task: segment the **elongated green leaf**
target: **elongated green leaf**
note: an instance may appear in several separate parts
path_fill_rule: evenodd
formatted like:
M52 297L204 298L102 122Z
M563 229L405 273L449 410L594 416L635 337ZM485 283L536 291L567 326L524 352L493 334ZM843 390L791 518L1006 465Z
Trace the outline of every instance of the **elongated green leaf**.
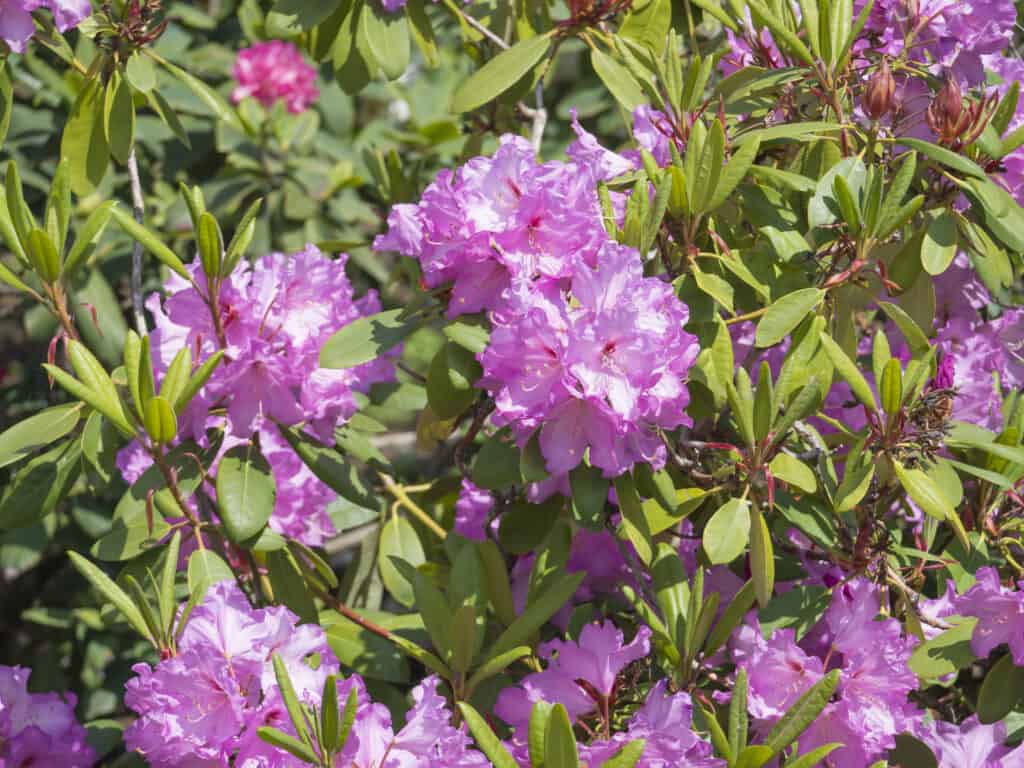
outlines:
M229 566L218 554L208 549L203 549L194 551L189 558L187 570L187 579L190 594L194 597L202 598L209 586L222 581L233 580L234 576Z
M408 66L410 55L410 44L409 25L405 14L387 11L379 2L370 2L364 5L360 20L360 26L365 32L366 40L372 54L387 78L392 80L401 76Z
M579 768L579 757L575 737L567 711L564 704L554 704L548 721L545 739L544 765L553 768Z
M971 617L961 621L954 627L943 632L918 646L909 659L908 666L916 675L925 680L934 680L955 673L974 662L976 658L971 649L971 637L977 622L977 618Z
M877 411L874 395L868 383L855 364L835 341L827 333L823 332L820 337L826 353L840 376L849 384L854 395L866 406L872 411Z
M116 607L132 627L150 642L154 643L142 614L125 592L100 569L88 560L72 550L68 555L76 569L108 600Z
M269 464L255 444L249 443L229 450L219 462L216 479L217 507L225 533L234 543L251 544L263 529L273 512L276 495L276 486Z
M142 225L137 223L132 216L118 207L110 209L114 219L125 232L140 244L163 264L180 276L190 281L191 276L177 255L156 235Z
M593 69L612 95L623 107L631 112L638 107L648 102L647 97L639 84L627 68L596 47L591 49L591 62Z
M985 171L975 163L962 155L927 141L910 137L901 137L894 140L896 144L908 147L936 162L970 177L981 179L987 179Z
M554 615L577 589L583 578L583 573L566 573L555 578L543 594L528 604L526 608L517 618L498 638L490 648L485 657L486 661L495 658L517 646L524 644L538 629Z
M505 748L486 721L468 702L459 702L458 706L478 747L496 768L518 768L518 764L513 757Z
M783 340L823 299L825 292L817 288L805 288L786 294L771 304L758 324L755 339L756 346L761 347L773 346Z
M776 755L794 741L817 717L828 703L839 682L840 670L832 670L821 679L792 706L771 730L765 740L765 744Z
M71 432L77 425L82 415L83 405L79 403L72 403L49 408L16 424L0 434L0 468L21 460L40 448L50 444Z
M535 67L549 51L551 44L551 34L543 34L524 40L497 55L478 70L457 88L452 99L451 110L456 114L470 111L483 105L504 93Z

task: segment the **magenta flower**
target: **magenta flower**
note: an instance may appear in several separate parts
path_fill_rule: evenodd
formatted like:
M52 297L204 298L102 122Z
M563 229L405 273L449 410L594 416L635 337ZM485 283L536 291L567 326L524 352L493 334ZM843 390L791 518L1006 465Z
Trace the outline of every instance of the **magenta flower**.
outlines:
M510 425L521 445L540 427L539 443L549 472L562 476L579 464L588 448L590 463L611 478L644 461L660 467L665 462L665 450L657 431L690 423L685 411L690 396L683 381L699 350L697 339L683 330L689 312L663 280L644 277L637 252L609 241L595 254L596 268L581 260L573 270L568 295L550 287L517 294L518 309L494 315L495 327L481 361L485 372L480 384L492 392L497 406L494 421L500 425Z
M879 600L875 587L865 580L854 580L837 588L827 613L806 637L797 642L791 629L776 630L765 639L755 619L737 631L731 644L734 661L747 670L749 685L748 699L755 732L763 735L799 697L831 669L840 669L840 682L828 705L800 739L801 753L834 741L845 745L829 757L834 768L861 768L874 762L895 746L896 734L914 730L922 715L910 702L907 695L917 687L917 679L907 665L914 641L903 637L899 622L894 619L877 619Z
M298 48L293 43L277 40L255 44L239 52L234 67L233 74L238 84L232 93L232 100L236 104L248 97L254 98L268 109L280 100L284 102L289 112L296 114L303 112L319 97L319 91L316 85L317 69L306 62Z
M254 735L246 732L274 719L276 685L271 656L281 655L299 696L310 702L320 695L326 676L339 670L321 627L313 625L297 626L298 618L283 606L254 610L234 582L221 582L210 587L204 602L192 612L179 643L177 656L161 661L153 668L143 662L132 667L136 676L126 684L125 705L139 717L124 733L128 747L141 753L154 768L186 765L226 765L242 741ZM315 670L306 660L315 654L320 659Z
M651 688L644 704L630 720L625 731L614 734L611 739L597 741L581 748L581 763L598 767L609 759L627 743L641 738L646 743L637 768L724 768L725 761L713 757L711 745L694 732L692 726L692 700L686 692L668 694L666 680L661 680Z
M972 716L959 725L941 721L922 725L917 734L920 739L931 748L940 766L955 766L959 768L1010 768L1024 764L1024 745L1013 749L1006 746L1007 730L1005 721L983 726L976 716Z
M221 288L219 304L226 356L211 378L179 420L180 435L206 445L206 428L225 428L227 434L222 451L260 434L260 446L271 466L277 486L276 510L269 523L272 530L316 547L335 531L325 508L336 495L301 462L277 431L275 421L289 425L304 424L307 431L326 444L333 444L335 428L346 422L357 409L356 396L376 382L393 378L393 364L387 356L349 370L320 369L319 352L324 337L363 316L381 309L375 291L357 300L345 273L346 256L330 261L313 246L295 254L272 254L238 267ZM205 359L219 348L216 330L203 296L190 284L175 275L166 283L167 297L162 304L156 294L146 302L156 324L151 336L158 377L181 348L188 346L196 359ZM117 463L130 483L149 465L148 459L131 445L122 450ZM206 282L197 259L190 267L200 286ZM226 418L209 415L214 404L226 410Z
M77 720L74 711L77 701L73 693L28 693L27 686L31 671L20 667L0 666L0 767L20 768L24 766L61 766L65 768L92 768L97 757L86 741L86 731Z
M51 11L58 30L64 32L75 27L91 14L91 3L87 0L1 0L0 5L0 38L14 51L20 53L24 51L29 40L35 33L35 24L32 18L32 11L43 8Z
M972 650L979 658L985 658L999 645L1008 645L1015 664L1024 667L1024 592L1004 587L1001 583L998 571L992 567L978 568L976 575L977 581L968 591L955 600L956 611L961 615L977 617L978 621L972 634L971 643Z
M540 645L539 654L549 659L545 671L528 675L515 687L505 688L499 695L494 712L522 735L525 731L533 705L539 701L563 704L573 720L592 712L604 712L615 695L618 675L628 664L643 658L650 652L650 630L642 625L633 640L625 645L622 632L610 622L590 624L584 627L577 642L554 640Z

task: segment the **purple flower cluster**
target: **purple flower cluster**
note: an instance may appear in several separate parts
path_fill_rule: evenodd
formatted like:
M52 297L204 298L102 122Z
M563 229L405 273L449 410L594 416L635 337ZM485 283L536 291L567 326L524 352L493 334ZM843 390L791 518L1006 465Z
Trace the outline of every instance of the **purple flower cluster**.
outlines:
M133 668L137 676L127 683L125 702L139 717L124 733L128 747L141 753L153 768L232 765L248 768L296 768L303 763L259 738L257 728L268 725L294 734L271 666L273 654L282 658L300 700L318 708L326 676L338 673L338 664L319 626L297 624L298 618L283 606L255 610L233 582L222 582L211 587L203 604L194 610L180 639L177 655L159 662L155 668L139 663ZM413 692L413 705L404 728L395 734L387 708L370 700L362 680L353 675L338 685L339 705L343 708L353 688L357 691L357 713L352 733L336 764L348 768L424 768L440 765L462 768L487 765L481 754L469 749L470 740L464 731L453 727L445 699L437 693L438 678L427 678Z
M36 9L47 9L52 13L56 27L62 33L77 26L92 13L91 0L5 0L0 6L0 38L15 52L24 52L27 44L36 31L32 13Z
M334 531L325 507L335 496L301 461L281 438L274 422L290 425L304 424L306 430L326 444L332 444L334 429L349 419L358 407L354 396L374 383L393 378L393 364L385 357L345 371L319 368L319 351L324 337L363 316L380 310L379 300L373 291L357 301L345 272L346 256L331 261L311 245L297 254L270 254L252 265L242 264L222 285L218 301L225 356L209 381L180 419L179 433L204 445L208 427L224 427L227 433L223 450L259 434L261 448L272 468L277 486L277 499L270 526L278 532L315 547ZM167 298L152 295L146 303L157 324L151 336L156 366L160 375L180 349L187 346L197 361L207 358L222 345L205 298L193 285L175 275L167 284ZM122 453L119 464L131 483L147 465L136 460L140 451L131 446ZM198 286L206 283L197 259L190 268ZM210 415L213 408L224 408L226 417Z
M474 158L456 172L442 172L416 205L397 205L389 216L389 231L376 239L375 248L395 250L420 260L428 287L452 283L449 316L488 310L494 327L489 346L480 357L485 372L481 384L496 400L495 424L510 427L521 446L539 429L540 446L549 472L561 477L585 458L611 478L641 461L663 466L666 453L658 433L690 422L684 411L690 399L683 381L699 350L697 339L683 330L689 313L665 280L644 277L640 254L610 240L603 226L595 188L599 173L615 173L614 157L583 132L574 150L579 163L537 163L528 142L506 135L494 157ZM586 159L598 153L611 164L593 163ZM651 126L651 147L659 148Z
M319 97L319 91L316 85L317 69L306 62L301 52L293 43L277 40L255 44L239 52L233 70L237 85L232 92L232 100L236 104L248 97L254 98L268 109L280 100L284 102L289 112L296 114L303 112Z
M96 761L95 753L86 740L86 729L80 725L75 716L76 697L70 693L28 693L27 686L31 671L20 667L0 666L0 768L21 768L31 766L61 766L65 768L90 768Z
M988 725L981 724L975 715L958 725L940 721L926 724L919 729L917 736L932 749L940 767L973 768L1012 768L1024 764L1024 745L1012 749L1006 746L1007 728L1004 721Z
M894 619L879 619L879 594L868 582L854 581L836 588L829 610L809 634L798 642L792 629L777 629L766 639L755 618L739 629L730 643L734 662L747 671L749 683L749 710L756 733L763 734L815 683L832 669L840 669L840 682L831 702L800 739L801 753L835 741L845 745L829 757L833 768L862 768L883 757L888 749L894 748L896 735L913 730L921 716L907 696L919 683L907 664L914 642L903 636L899 622Z
M502 690L495 707L495 713L516 730L510 747L514 753L524 759L526 735L531 711L537 702L558 703L564 705L572 721L597 717L605 736L581 747L581 762L587 765L600 765L629 741L645 739L643 756L638 764L642 768L665 768L684 765L696 768L717 768L725 763L712 757L711 746L692 730L692 704L687 693L668 694L666 681L662 680L651 688L643 705L631 718L625 731L610 734L610 714L619 692L619 676L627 666L650 654L650 631L642 626L632 641L625 644L622 632L609 622L584 626L577 642L554 640L540 646L540 655L548 658L548 665L543 671L527 675L518 685ZM521 759L521 764L529 766L529 760Z
M1016 8L1011 0L982 0L966 3L949 0L879 0L872 6L864 31L873 38L871 50L894 57L905 54L912 60L935 66L935 74L949 71L966 83L979 84L984 83L984 68L982 63L984 55L1001 53L1008 46L1016 20ZM854 14L859 13L865 3L856 1Z
M1003 587L997 569L984 566L977 571L975 584L963 595L954 601L954 610L958 615L977 617L978 621L971 638L972 651L980 658L985 658L998 646L1007 644L1015 665L1024 666L1024 592ZM1017 586L1024 590L1024 581Z
M539 429L539 445L550 473L562 475L580 464L589 448L589 463L613 478L642 460L659 467L665 463L665 448L658 431L690 423L685 410L690 398L684 380L699 351L697 339L683 330L689 311L677 298L669 284L657 278L644 278L638 254L633 250L607 241L595 255L596 268L582 261L575 264L568 292L534 287L520 296L518 312L506 311L496 318L490 344L480 358L485 372L481 384L494 394L496 405L495 424L510 425L522 445Z

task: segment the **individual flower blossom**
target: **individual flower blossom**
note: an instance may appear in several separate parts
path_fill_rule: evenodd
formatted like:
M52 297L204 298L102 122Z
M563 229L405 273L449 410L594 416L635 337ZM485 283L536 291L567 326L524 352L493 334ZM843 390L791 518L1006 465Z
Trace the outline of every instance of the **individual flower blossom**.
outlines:
M139 717L124 733L127 746L143 755L153 768L187 765L226 765L248 730L265 724L275 704L276 681L271 660L275 653L282 658L300 698L310 703L320 694L326 677L339 669L322 629L315 625L297 626L298 618L285 607L254 609L234 582L221 582L210 587L203 603L194 609L181 636L176 655L159 662L154 668L143 662L132 667L136 676L126 683L125 705ZM315 667L307 661L314 657Z
M495 713L522 735L525 731L533 705L539 701L563 704L572 720L593 712L606 713L617 692L618 675L631 663L646 657L650 651L650 630L642 625L632 641L626 645L622 632L609 621L585 625L577 642L553 640L539 646L539 655L548 659L547 667L541 672L528 675L516 686L502 690L495 706Z
M738 631L731 645L735 663L748 671L748 701L756 732L762 735L822 676L835 668L840 671L839 683L829 703L800 739L801 752L836 741L845 745L829 757L834 768L861 768L877 760L895 745L895 735L915 729L921 717L907 697L917 686L917 679L907 665L914 643L902 635L899 623L894 619L878 619L878 594L869 582L856 579L836 588L830 608L807 636L798 641L792 630L775 630L768 639L763 637L755 619Z
M913 60L933 66L936 76L942 70L951 72L968 84L975 85L984 83L983 55L1001 53L1008 46L1016 20L1016 10L1012 0L981 0L969 4L950 0L878 0L871 8L864 32L876 41L873 50L894 57L905 54ZM853 13L859 13L865 2L857 0Z
M42 8L49 10L53 14L55 25L60 32L65 32L75 27L91 14L91 3L87 0L0 0L0 36L14 52L23 53L28 42L35 32L35 24L31 16L32 11Z
M955 601L956 611L960 616L972 616L978 619L971 638L971 648L975 655L981 658L987 657L996 647L1004 644L1008 645L1015 664L1024 667L1024 592L1004 587L995 568L986 566L977 570L975 584Z
M923 725L916 734L932 750L940 768L1013 768L1024 764L1024 745L1013 749L1005 745L1007 737L1007 727L1003 721L987 725L981 724L975 714L959 725L938 721Z
M602 765L627 743L640 739L644 740L644 749L637 768L723 768L726 762L713 757L712 746L693 731L691 697L685 692L668 694L666 680L661 680L651 688L643 705L630 720L624 732L617 733L610 739L598 741L582 747L581 762L587 765Z
M330 261L312 245L295 254L270 254L251 265L243 262L222 285L218 299L225 357L204 387L179 418L179 435L205 446L207 428L225 428L226 434L222 451L258 436L261 449L270 464L277 488L275 511L269 522L272 530L316 547L335 531L325 508L336 495L305 466L280 435L275 421L287 426L303 424L306 431L325 444L333 444L335 428L346 422L357 409L356 393L367 391L373 383L393 379L393 364L387 356L351 369L322 369L318 363L323 337L381 308L374 291L357 300L345 273L346 256ZM222 346L203 292L176 275L168 281L165 301L154 295L146 302L156 324L150 336L157 375L161 377L179 349L188 346L196 360L206 359ZM148 467L148 459L134 442L120 452L117 464L131 483ZM207 284L198 259L189 267L197 285ZM225 417L209 415L212 407L224 408Z
M388 217L388 231L375 239L374 249L395 251L419 259L426 285L432 289L453 283L447 314L451 317L482 311L502 311L515 282L520 284L520 290L540 289L549 282L559 283L569 277L576 259L593 259L599 246L609 238L602 224L593 169L565 162L537 163L532 145L520 137L505 135L493 157L475 157L455 171L443 170L424 192L419 203L394 205Z
M490 492L476 486L471 480L463 478L460 493L455 505L455 532L468 539L475 541L484 541L490 512L494 506L494 497Z
M539 426L539 446L549 472L562 476L580 463L588 449L590 463L612 478L643 461L658 467L664 465L666 451L658 433L690 422L685 410L690 398L684 380L699 351L697 339L683 330L689 313L667 282L643 276L639 255L631 248L608 242L595 254L596 268L580 260L573 271L568 295L549 286L547 290L535 288L521 297L518 311L496 319L489 346L481 355L484 374L480 384L495 396L496 409L492 420L500 426L510 425L518 442L524 446Z
M76 697L71 693L28 693L27 686L31 671L23 668L0 665L0 767L17 768L32 766L61 766L65 768L90 768L96 762L96 755L87 742L87 731L75 718Z
M319 91L316 85L317 69L306 62L298 48L293 43L277 40L255 44L239 52L233 71L234 77L238 84L232 92L232 101L237 104L250 96L269 109L279 100L284 102L289 112L296 114L303 112L319 97Z

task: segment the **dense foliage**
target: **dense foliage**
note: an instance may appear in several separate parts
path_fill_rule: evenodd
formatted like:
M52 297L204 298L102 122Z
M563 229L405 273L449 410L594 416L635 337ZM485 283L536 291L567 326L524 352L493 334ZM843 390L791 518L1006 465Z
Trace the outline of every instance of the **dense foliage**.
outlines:
M0 0L0 132L7 170L0 194L0 325L5 345L0 429L0 768L117 766L670 768L1011 768L1024 766L1024 212L1024 117L1012 0L477 0L204 0Z

